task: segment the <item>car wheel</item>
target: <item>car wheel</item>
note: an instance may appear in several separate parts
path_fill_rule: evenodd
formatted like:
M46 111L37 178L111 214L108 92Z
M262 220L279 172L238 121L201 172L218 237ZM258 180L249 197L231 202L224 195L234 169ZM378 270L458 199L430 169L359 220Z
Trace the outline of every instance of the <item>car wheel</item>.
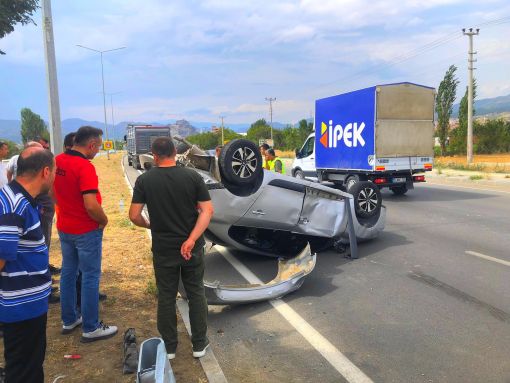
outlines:
M406 185L400 185L402 186L398 186L390 188L392 192L396 195L405 195L403 194L407 193L408 189Z
M294 173L294 177L299 179L303 179L305 178L304 175L303 171L299 169L297 169Z
M240 186L253 184L258 177L262 174L262 157L256 144L251 141L244 139L236 139L226 144L222 150L219 159L219 164L221 175L225 180L234 185Z
M359 177L356 175L352 175L348 177L345 182L346 190L349 190L354 184L359 182Z
M353 195L356 215L360 218L370 218L379 214L382 203L382 197L379 188L372 181L361 181L355 183L347 192Z

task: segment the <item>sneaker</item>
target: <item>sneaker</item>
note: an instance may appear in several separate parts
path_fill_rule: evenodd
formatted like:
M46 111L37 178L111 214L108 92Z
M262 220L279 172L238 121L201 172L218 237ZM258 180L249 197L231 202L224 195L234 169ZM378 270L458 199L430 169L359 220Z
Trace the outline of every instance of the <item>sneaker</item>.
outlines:
M63 325L62 327L62 331L61 333L65 335L70 333L77 327L82 324L82 317L80 316L75 322L70 325Z
M168 360L171 360L175 359L176 355L175 353L169 353L167 354Z
M107 326L101 321L98 328L91 332L85 332L82 334L81 341L83 343L93 342L99 340L106 339L112 337L117 334L118 330L116 326Z
M210 344L208 343L203 349L195 351L194 349L193 352L193 357L197 358L201 358L201 357L205 356L207 348L208 348Z

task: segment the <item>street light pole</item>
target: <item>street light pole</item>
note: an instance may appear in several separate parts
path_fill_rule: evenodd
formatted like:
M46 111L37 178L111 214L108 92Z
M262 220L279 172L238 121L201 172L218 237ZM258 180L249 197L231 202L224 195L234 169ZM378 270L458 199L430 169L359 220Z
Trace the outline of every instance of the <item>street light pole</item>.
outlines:
M108 128L107 123L106 100L105 89L104 74L103 57L103 53L109 52L117 50L125 49L127 47L122 47L106 50L100 51L102 50L97 50L92 48L81 45L76 45L79 47L90 50L96 52L100 54L101 64L102 86L103 99L104 113L105 136L106 140L108 140ZM110 159L109 152L109 150L107 150L107 158Z
M110 95L111 107L111 111L112 125L113 147L114 151L116 151L115 132L115 123L114 116L113 99L113 95L118 94L123 92L115 92L113 93L108 93L109 97Z
M49 120L49 128L51 149L55 155L62 152L62 136L60 111L57 74L53 30L51 7L51 0L43 0L43 4L42 8L43 12L43 38L45 51L46 73L48 90Z

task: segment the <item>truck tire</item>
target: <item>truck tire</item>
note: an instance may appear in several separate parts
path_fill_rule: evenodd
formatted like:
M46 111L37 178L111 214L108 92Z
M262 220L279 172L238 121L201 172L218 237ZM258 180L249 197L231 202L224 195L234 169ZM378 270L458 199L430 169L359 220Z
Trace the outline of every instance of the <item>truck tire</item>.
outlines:
M360 181L355 183L348 191L348 193L352 194L354 198L354 204L357 217L362 218L370 218L377 215L381 209L382 201L381 193L377 185L370 181Z
M294 177L299 179L303 179L305 178L304 175L303 171L300 169L296 169L294 173Z
M392 192L396 195L402 195L406 194L408 190L407 185L403 185L392 187L390 188Z
M232 185L241 186L253 184L261 176L263 171L262 166L262 158L259 149L256 144L251 141L244 139L236 139L226 144L222 150L219 159L219 165L221 176Z
M349 190L355 183L359 182L359 177L356 175L351 175L346 178L345 185L346 190Z

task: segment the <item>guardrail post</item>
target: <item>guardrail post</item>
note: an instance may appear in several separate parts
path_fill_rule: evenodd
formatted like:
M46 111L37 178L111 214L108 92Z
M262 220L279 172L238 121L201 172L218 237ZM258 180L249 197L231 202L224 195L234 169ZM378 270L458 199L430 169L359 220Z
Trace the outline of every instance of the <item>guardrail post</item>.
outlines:
M353 221L354 213L353 214L354 208L354 203L353 198L348 198L347 214L348 218L349 244L350 242L350 259L358 259L358 252L357 243L354 225Z

